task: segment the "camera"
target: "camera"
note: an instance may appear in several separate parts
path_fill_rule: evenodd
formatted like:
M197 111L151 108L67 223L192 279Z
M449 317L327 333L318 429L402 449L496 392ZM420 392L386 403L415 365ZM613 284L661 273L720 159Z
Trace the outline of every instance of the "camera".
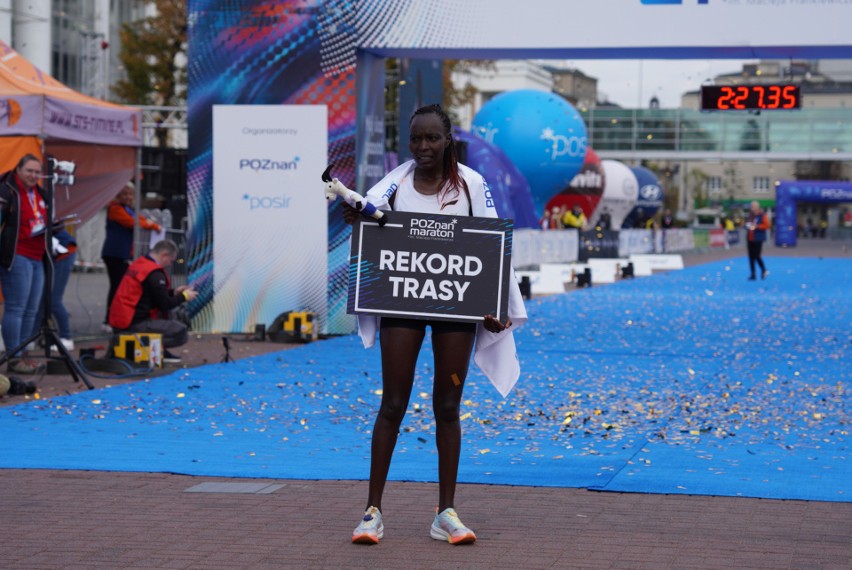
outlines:
M62 161L51 158L54 169L68 174L69 175L73 175L76 169L76 164L71 161Z

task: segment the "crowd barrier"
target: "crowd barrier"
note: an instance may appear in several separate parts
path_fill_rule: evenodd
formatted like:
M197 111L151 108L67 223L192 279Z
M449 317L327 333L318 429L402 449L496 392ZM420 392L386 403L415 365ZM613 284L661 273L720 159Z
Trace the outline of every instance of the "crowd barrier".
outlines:
M513 266L517 269L552 263L570 263L598 258L612 259L617 258L627 258L639 254L667 254L688 251L701 248L724 247L740 243L740 230L676 228L664 230L624 229L616 231L596 231L519 229L514 231L513 244Z

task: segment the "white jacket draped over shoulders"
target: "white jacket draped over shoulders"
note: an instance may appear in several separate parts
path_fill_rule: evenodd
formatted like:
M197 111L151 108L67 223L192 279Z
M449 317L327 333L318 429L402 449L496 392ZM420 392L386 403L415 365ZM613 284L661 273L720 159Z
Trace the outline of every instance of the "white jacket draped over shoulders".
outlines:
M500 333L493 333L485 329L484 321L477 324L474 361L503 397L507 396L520 377L520 367L513 332L527 321L527 314L514 271L510 268L508 311L512 326ZM494 218L498 217L490 197L486 196L487 184L481 174L459 163L459 171L468 186L472 208L473 216ZM389 173L368 191L366 196L370 203L382 210L391 210L389 199L397 189L404 178L410 174L414 167L414 160L402 164ZM374 346L380 318L367 315L358 315L358 332L366 349Z

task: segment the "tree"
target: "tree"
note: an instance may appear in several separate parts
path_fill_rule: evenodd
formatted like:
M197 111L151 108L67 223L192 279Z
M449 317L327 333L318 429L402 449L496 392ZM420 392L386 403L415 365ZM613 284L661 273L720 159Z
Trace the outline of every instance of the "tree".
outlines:
M697 168L692 168L687 175L688 181L688 187L693 197L694 207L697 208L702 208L708 205L708 201L706 194L706 185L709 178L708 174L702 170Z
M725 162L724 172L723 187L725 188L727 201L726 208L730 209L736 197L743 195L743 185L736 162Z
M442 69L443 89L443 97L442 106L448 113L453 123L457 124L459 119L455 110L472 104L479 91L468 81L460 88L456 88L452 78L454 73L469 75L473 73L492 72L496 71L494 60L457 60L449 59L444 61Z
M119 57L127 76L113 86L114 93L124 102L137 105L182 106L186 104L187 0L154 0L156 15L123 25L120 33L121 47ZM166 146L167 131L158 128L157 137L161 146Z

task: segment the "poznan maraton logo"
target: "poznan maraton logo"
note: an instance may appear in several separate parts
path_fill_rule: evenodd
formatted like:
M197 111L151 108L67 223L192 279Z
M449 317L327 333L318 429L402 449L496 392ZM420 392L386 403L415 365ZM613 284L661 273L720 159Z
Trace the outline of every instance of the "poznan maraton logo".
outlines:
M415 237L450 241L454 239L455 228L458 220L454 218L449 222L443 222L431 219L426 219L412 218L409 233L410 237Z

